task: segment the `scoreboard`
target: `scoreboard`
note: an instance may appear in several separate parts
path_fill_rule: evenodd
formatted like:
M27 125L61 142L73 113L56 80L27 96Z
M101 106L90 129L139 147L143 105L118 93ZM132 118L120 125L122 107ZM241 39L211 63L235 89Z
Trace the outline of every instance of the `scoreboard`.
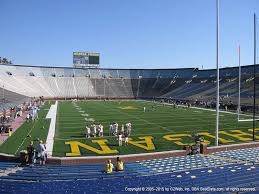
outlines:
M73 64L75 68L98 68L100 65L100 54L98 53L81 52L73 52Z

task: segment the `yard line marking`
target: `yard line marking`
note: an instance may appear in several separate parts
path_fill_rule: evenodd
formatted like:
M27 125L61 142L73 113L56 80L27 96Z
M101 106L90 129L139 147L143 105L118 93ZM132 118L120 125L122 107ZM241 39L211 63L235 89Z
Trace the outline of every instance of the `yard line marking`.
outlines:
M22 142L18 148L17 149L15 153L13 154L16 155L16 154L24 143L27 138L24 138ZM37 119L36 121L33 125L33 127L28 131L30 132L28 132L26 137L30 134L33 129L34 129L36 122L38 122Z
M226 115L219 115L220 117L224 117ZM212 116L216 116L216 114L212 114Z

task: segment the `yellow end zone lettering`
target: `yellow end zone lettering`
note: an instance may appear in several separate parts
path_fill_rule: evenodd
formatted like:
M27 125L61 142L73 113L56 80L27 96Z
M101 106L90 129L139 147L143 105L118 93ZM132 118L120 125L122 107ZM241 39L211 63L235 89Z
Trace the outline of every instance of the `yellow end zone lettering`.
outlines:
M154 138L151 136L146 136L142 137L137 137L142 141L133 141L132 137L131 139L130 137L128 143L141 148L147 150L155 150L155 146L152 140Z
M110 149L110 147L105 143L109 141L105 139L100 139L102 140L92 140L93 143L97 143L100 147L102 149L97 149L93 147L86 144L80 143L82 142L74 141L66 142L64 143L70 145L71 153L66 153L66 156L81 156L81 155L79 147L81 147L96 153L101 155L102 154L110 154L119 153L117 152L119 151Z
M202 132L197 134L202 135L210 138L215 139L215 136L207 132ZM223 138L219 138L219 141L222 143L230 143L235 141L232 140L225 139ZM207 140L203 141L207 144L205 141Z
M100 148L96 148L86 144L76 141L71 141L65 142L65 144L70 146L71 153L66 153L66 156L81 156L80 148L83 148L90 151L100 155L107 154L114 154L119 153L118 150L114 150L110 148L107 144L108 140L106 139L97 139L93 140L92 139L92 143L96 143L99 147ZM135 137L139 139L137 140L133 140L133 138L129 138L129 139L128 143L132 145L148 151L151 151L156 149L154 144L153 141L154 138L151 136L143 136L141 137ZM247 141L252 140L252 129L247 129L246 132L239 130L219 131L219 134L225 135L233 138L233 137L241 141ZM191 139L193 135L189 134L169 134L161 137L169 141L173 141L176 145L183 146L188 145L188 143L184 143L184 142L183 138L187 138ZM198 134L208 138L215 139L215 135L212 134L208 132L199 132ZM223 143L231 143L236 141L232 139L227 139L220 137L219 136L219 141ZM209 141L205 139L203 143L210 144L210 141ZM259 139L259 136L254 135L256 139ZM255 131L259 131L259 128L256 128Z
M171 141L175 141L174 143L181 146L187 145L189 144L182 143L182 138L180 137L187 137L191 138L193 136L189 134L169 134L171 135L166 135L162 137L165 139Z
M253 139L251 138L245 137L247 136L251 137L253 135L245 132L240 131L242 130L230 130L231 132L235 132L233 133L226 132L224 131L220 131L219 134L224 134L224 135L236 138L242 141L248 141Z

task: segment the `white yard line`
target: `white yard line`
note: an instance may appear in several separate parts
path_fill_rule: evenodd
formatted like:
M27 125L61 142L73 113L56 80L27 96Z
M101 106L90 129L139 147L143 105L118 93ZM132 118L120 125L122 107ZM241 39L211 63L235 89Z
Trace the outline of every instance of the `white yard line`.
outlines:
M46 150L49 156L52 156L54 141L55 131L56 123L57 109L58 105L58 101L56 101L54 105L51 105L51 106L48 113L46 117L47 119L51 119L51 120L50 124L47 138L46 143Z
M27 138L24 138L22 142L18 148L17 149L15 153L13 154L16 155L19 150L27 139ZM31 131L34 129L35 125L36 122L39 122L37 121L33 121L35 122L32 127L27 134L27 136L26 137L29 135L30 135Z
M238 121L241 122L250 122L254 121L254 120L254 119L239 119ZM255 119L255 120L256 121L259 121L259 119Z

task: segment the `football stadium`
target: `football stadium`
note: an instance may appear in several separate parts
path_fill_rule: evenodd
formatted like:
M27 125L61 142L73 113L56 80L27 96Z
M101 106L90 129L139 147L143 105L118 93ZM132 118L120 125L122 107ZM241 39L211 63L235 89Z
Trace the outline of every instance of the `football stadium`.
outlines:
M73 51L73 66L19 64L5 57L0 57L0 127L1 131L0 142L0 193L151 193L259 193L259 65L257 61L258 46L256 46L258 17L255 13L250 14L252 34L251 33L253 63L247 64L241 62L240 45L236 57L236 64L232 66L219 66L220 49L219 44L219 7L224 1L215 0L213 4L215 13L213 17L217 19L215 34L216 59L210 59L214 65L210 68L206 68L189 65L185 67L164 67L162 63L156 68L137 65L133 68L120 66L108 67L101 63L102 52ZM258 2L254 2L258 11Z

